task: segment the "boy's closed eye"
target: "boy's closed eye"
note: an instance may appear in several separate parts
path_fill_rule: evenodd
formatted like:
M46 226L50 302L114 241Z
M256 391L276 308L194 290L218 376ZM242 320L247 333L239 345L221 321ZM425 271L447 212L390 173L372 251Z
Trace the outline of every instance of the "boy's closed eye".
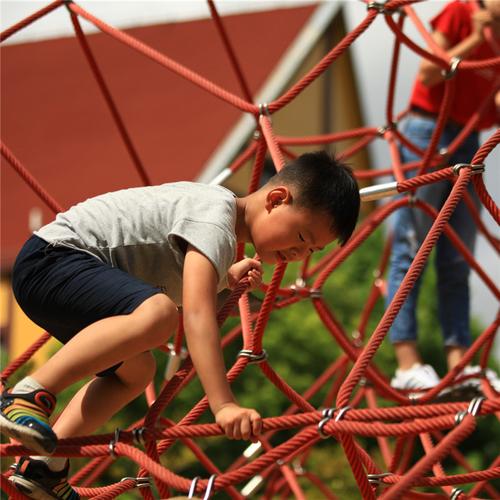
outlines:
M301 233L299 233L299 239L303 242L305 242L305 240ZM311 255L314 251L314 249L310 248L309 247L309 252Z

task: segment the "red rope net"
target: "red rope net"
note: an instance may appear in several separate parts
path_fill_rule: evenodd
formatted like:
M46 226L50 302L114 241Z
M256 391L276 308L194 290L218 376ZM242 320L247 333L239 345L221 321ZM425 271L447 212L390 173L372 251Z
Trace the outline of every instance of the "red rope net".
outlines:
M447 80L444 102L431 143L418 162L402 164L398 153L397 142L419 151L397 128L393 108L399 48L403 44L447 70L451 65L445 53L431 40L411 6L412 0L393 0L384 4L368 3L365 19L305 75L271 103L255 105L229 36L212 0L207 1L244 97L237 96L127 34L100 21L73 2L56 1L2 33L1 41L65 4L69 11L76 35L142 181L148 185L149 177L134 149L133 143L82 31L79 19L84 18L103 32L242 111L255 115L257 132L254 139L227 170L228 177L253 158L250 192L256 189L263 169L265 154L269 152L277 169L283 166L288 146L333 144L346 138L357 141L341 155L348 158L380 136L388 141L392 155L392 169L356 172L358 179L372 179L392 173L397 180L394 192L411 191L423 185L445 179L456 179L453 188L440 213L421 201L402 198L380 205L360 225L348 244L313 263L305 260L296 286L281 285L286 265L277 265L270 282L262 287L265 294L260 310L252 314L244 282L235 289L219 314L220 325L238 304L241 322L222 339L223 348L241 336L244 348L226 375L232 383L253 363L292 404L283 415L264 419L264 432L259 446L252 446L223 473L193 440L222 434L217 424L196 424L209 405L204 397L177 423L162 417L162 411L195 376L189 356L156 395L152 385L145 391L149 409L145 417L128 429L109 434L61 440L54 455L90 458L88 464L70 479L81 496L103 499L112 498L136 487L145 499L152 499L153 481L161 498L189 492L207 496L222 489L232 498L243 498L264 482L264 498L295 496L304 500L303 481L309 481L326 498L338 498L318 475L305 469L312 447L323 438L335 438L343 448L363 499L475 498L480 493L499 499L500 494L490 482L500 476L500 458L484 470L474 470L457 447L475 429L476 418L487 415L500 416L500 398L484 375L481 380L484 398L461 402L432 402L442 389L456 382L463 367L478 353L484 370L500 321L499 314L470 347L460 364L446 375L438 385L416 400L392 388L373 360L394 319L423 268L436 241L444 231L495 297L500 299L500 291L447 223L459 200L467 198L466 187L471 181L483 205L498 223L500 212L484 185L483 176L472 168L432 170L444 160L434 149L448 115L448 95L452 92L453 78ZM276 136L270 115L287 105L315 80L381 15L395 36L385 127L367 127L318 136L299 137ZM412 202L435 220L394 298L367 342L364 338L368 319L384 290L381 278L387 265L391 241L386 242L359 324L360 337L352 340L323 297L322 289L329 276L396 210ZM311 300L323 324L344 353L332 363L304 394L299 394L274 370L263 349L263 335L271 313L303 300ZM206 470L207 477L194 479L180 476L160 464L160 459L177 441L189 448ZM1 155L55 213L63 209L2 142ZM104 487L91 487L118 456L127 457L138 465L137 475ZM49 339L45 333L28 351L5 367L1 375L3 384ZM431 48L427 51L408 38L402 31L404 14L414 22ZM471 165L482 163L500 141L499 129L478 150ZM359 444L358 437L377 438L382 462L378 463ZM500 67L500 57L480 62L462 61L460 71ZM500 241L486 229L469 199L468 204L481 231L497 253ZM29 451L11 442L0 446L1 457L16 457ZM312 406L309 399L327 384L331 385L321 411ZM480 108L447 152L455 150L480 117ZM447 475L441 463L450 458L466 470L463 474ZM11 472L2 473L2 489L13 498L24 498L7 480ZM274 447L269 439L280 430L294 430L293 436ZM425 453L414 463L410 460L418 438ZM175 339L174 354L181 354L182 326ZM417 489L424 486L439 487L443 493L425 493ZM466 495L459 487L466 482L475 485ZM417 170L418 175L406 181L404 172ZM383 407L377 407L381 397L387 402ZM251 481L244 492L240 483ZM260 454L251 453L260 447Z

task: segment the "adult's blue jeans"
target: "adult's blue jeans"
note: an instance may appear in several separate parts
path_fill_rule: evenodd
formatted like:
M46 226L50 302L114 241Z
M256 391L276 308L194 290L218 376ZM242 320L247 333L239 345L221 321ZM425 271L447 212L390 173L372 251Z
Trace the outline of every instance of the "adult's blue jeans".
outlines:
M443 233L437 241L436 258L438 314L445 346L469 346L471 342L469 303L469 266L462 255ZM418 208L409 206L398 210L394 217L393 242L388 281L388 290L387 305L391 302L434 220ZM417 337L416 307L420 284L420 278L416 283L395 319L389 334L390 342L395 343L405 341L415 341ZM473 252L476 234L475 224L465 202L461 199L450 219L449 222L469 250ZM403 131L414 144L423 149L427 148L436 124L434 119L420 116L410 115L406 122ZM448 180L421 186L416 192L417 198L428 203L439 211L450 193L452 185ZM478 147L478 134L474 131L463 143L453 156L449 159L448 164L470 163ZM447 147L459 132L460 126L449 123L442 134L437 150ZM418 160L419 156L402 146L400 150L403 162ZM478 208L479 201L471 183L467 188Z

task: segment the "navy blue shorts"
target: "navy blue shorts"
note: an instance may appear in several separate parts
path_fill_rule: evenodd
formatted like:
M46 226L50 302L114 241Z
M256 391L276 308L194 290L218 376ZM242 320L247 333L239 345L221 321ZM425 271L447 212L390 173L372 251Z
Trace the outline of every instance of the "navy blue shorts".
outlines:
M128 314L132 312L146 299L158 293L162 293L160 289L144 282L119 269L102 262L88 253L61 246L53 246L34 234L25 244L18 255L13 269L12 286L17 301L24 312L31 320L61 342L66 343L82 329L99 320L112 316ZM102 376L112 373L119 367L120 363L96 375Z

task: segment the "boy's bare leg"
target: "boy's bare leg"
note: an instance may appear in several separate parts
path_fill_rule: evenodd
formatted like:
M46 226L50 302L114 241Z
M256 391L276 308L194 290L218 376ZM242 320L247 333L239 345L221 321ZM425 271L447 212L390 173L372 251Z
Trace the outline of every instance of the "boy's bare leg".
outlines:
M404 370L409 370L413 365L417 363L421 363L421 358L417 349L416 342L406 341L404 342L400 342L394 343L394 348L396 357L398 364L399 369Z
M153 379L156 367L154 358L150 352L145 352L123 363L115 373L105 377L94 378L78 391L64 410L52 428L59 438L81 436L91 434L104 424L124 406L143 392L149 383Z
M56 394L77 381L106 369L121 361L127 360L166 342L176 327L178 319L177 307L166 295L158 294L146 300L131 314L111 317L95 322L81 331L65 345L41 367L30 375L38 382L49 391Z
M467 349L461 346L448 346L446 349L446 356L448 369L450 370L456 366L460 362L464 355Z

